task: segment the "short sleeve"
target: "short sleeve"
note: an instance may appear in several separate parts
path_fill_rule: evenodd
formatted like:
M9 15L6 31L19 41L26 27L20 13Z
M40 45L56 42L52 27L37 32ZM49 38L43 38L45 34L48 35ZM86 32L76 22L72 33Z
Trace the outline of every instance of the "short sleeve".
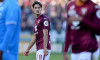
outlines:
M9 6L6 13L6 24L17 24L18 16L18 11L17 7L13 7L13 8L10 6Z
M95 4L94 12L93 21L95 24L96 26L97 24L97 28L100 28L99 25L100 27L100 6L96 5Z
M95 19L99 20L100 22L100 9L97 9L96 12Z
M48 18L43 18L43 29L49 29L50 27L50 22Z
M90 21L89 19L85 17L83 18L82 22L85 26L87 26L91 31L95 32L97 35L100 35L100 7L97 5L95 5L93 10L93 16L91 17L93 19ZM92 22L91 22L92 21Z

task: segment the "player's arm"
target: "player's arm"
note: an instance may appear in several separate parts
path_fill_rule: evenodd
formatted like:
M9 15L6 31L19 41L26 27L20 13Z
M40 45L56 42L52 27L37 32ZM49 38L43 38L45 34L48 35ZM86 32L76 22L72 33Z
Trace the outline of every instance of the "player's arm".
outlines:
M81 25L83 25L87 27L93 31L98 34L100 34L100 9L96 10L95 10L94 14L93 19L92 21L85 16L85 17L78 16L80 17L73 16L69 17L68 21L71 23L73 22L71 21L76 21L74 20L79 21L83 24Z
M68 51L68 49L70 45L70 25L68 24L70 24L68 20L69 19L68 12L68 10L70 5L69 3L66 9L67 13L67 18L66 31L66 35L64 48L63 57L64 60L68 60L68 56L66 56L66 54Z
M3 41L1 45L1 48L0 49L4 51L5 50L7 49L8 44L12 38L15 30L16 25L14 24L6 24L6 30L5 35Z
M15 24L8 24L6 25L7 29L6 27L7 30L6 30L4 38L2 44L1 42L0 51L0 59L2 59L3 53L3 52L7 50L7 47L13 36L13 33L15 29Z
M93 21L92 22L88 19L87 18L83 18L82 22L81 20L82 23L93 31L100 34L100 8L98 11L97 9L93 18Z
M7 49L9 42L13 39L13 35L15 31L17 23L17 20L19 16L17 15L21 14L17 11L20 11L16 8L13 8L13 9L10 7L8 7L7 12L5 18L6 16L5 22L6 26L3 28L6 28L6 30L3 41L0 47L0 49L4 51L5 50Z
M66 54L68 51L70 44L70 28L69 24L66 31L66 35L64 48L63 57L64 55L64 60L68 60L68 56L66 56Z
M44 53L45 57L48 53L47 48L48 36L48 29L43 29L43 36L44 44L43 42Z
M68 52L68 50L70 43L70 27L68 26L67 28L65 41L64 52Z
M29 51L35 43L36 41L36 33L34 33L33 37L27 49Z
M36 33L34 33L33 37L27 49L24 53L24 56L28 56L29 51L35 43L36 41Z
M49 32L50 26L50 22L49 18L43 18L43 22L42 20L43 24L42 22L43 26L42 29L43 27L43 43L44 53L45 57L48 53L47 47L48 39Z

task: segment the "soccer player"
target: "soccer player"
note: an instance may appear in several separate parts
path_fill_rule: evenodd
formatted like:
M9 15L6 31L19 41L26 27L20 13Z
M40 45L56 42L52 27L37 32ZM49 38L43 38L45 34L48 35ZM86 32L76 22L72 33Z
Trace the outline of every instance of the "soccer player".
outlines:
M21 10L17 0L0 0L0 60L14 60L18 60L18 52L19 46L20 32L21 17ZM3 59L2 58L3 56Z
M75 0L68 4L67 8L67 12L68 18L67 16L68 25L67 25L68 27L66 33L66 38L64 50L63 56L64 54L64 60L68 60L68 56L67 58L66 54L68 51L69 46L71 45L72 50L71 59L72 60L89 60L93 59L91 57L93 52L95 52L98 48L98 44L96 39L95 34L100 34L100 7L96 4L94 3L90 0Z
M50 56L51 49L50 42L50 37L49 33L50 29L50 21L48 17L43 14L41 14L42 8L42 4L40 2L36 1L32 4L32 5L34 13L35 13L37 19L36 20L34 26L34 33L33 38L28 47L24 54L24 56L28 56L29 51L35 43L36 41L36 46L37 50L36 55L36 60L49 60Z

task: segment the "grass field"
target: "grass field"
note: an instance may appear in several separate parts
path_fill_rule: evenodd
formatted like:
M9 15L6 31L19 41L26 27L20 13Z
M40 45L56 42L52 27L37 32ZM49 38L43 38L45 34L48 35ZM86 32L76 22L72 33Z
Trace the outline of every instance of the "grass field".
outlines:
M25 57L24 58L23 54L20 54L19 56L19 60L36 60L35 54L29 54L29 56ZM52 54L51 53L50 60L63 60L63 55L61 54Z
M19 60L36 60L35 54L33 53L34 54L29 54L29 56L25 57L24 58L23 54L20 54L19 56ZM51 60L63 60L63 55L61 54L51 54L50 59ZM100 58L98 59L100 60Z

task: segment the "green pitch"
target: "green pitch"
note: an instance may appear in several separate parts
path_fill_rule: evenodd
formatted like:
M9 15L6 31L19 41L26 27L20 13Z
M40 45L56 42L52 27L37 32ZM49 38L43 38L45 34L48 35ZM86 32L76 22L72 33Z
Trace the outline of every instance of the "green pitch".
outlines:
M20 54L19 56L19 60L36 60L35 54L33 53L34 54L29 54L29 56L24 57L23 54ZM51 60L63 60L63 55L61 54L51 54L50 59Z
M25 57L22 55L24 54L20 54L19 56L19 60L36 60L35 53L31 54L28 55L30 56ZM51 60L63 60L63 54L51 54L50 59ZM100 60L100 58L98 59Z

